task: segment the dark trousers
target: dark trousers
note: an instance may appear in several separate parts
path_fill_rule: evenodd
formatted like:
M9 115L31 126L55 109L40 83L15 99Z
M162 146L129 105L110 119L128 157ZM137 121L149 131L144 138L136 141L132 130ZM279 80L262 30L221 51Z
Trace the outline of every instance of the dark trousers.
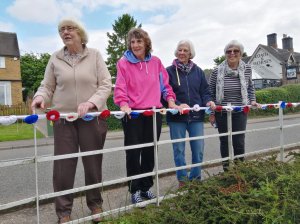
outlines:
M134 118L128 119L128 117L124 117L122 120L123 129L125 138L124 139L124 145L127 146L140 144L153 142L154 139L153 134L153 116L143 116L141 113L138 118ZM150 172L152 172L154 167L154 146L146 147L126 150L126 161L127 177L132 176ZM134 193L139 190L144 191L148 191L153 185L153 180L152 176L136 179L128 182L129 192ZM161 133L162 121L162 117L160 113L156 113L157 119L157 139L159 139Z
M242 112L237 112L239 113L232 113L232 130L233 132L238 131L242 131L246 130L247 118L247 114L246 114ZM233 147L234 151L234 155L238 155L246 153L245 152L245 134L240 134L236 135L233 135L232 138ZM219 133L225 133L228 131L227 128L227 113L222 113L217 112L215 115ZM220 141L220 150L222 158L228 157L229 155L228 140L228 136L221 136L223 137L219 137ZM223 168L224 170L228 170L228 165L229 165L228 161L224 161L223 164ZM244 160L244 158L240 158L239 160Z
M107 131L107 125L105 120L101 119L97 120L96 118L91 121L84 121L81 119L71 122L62 119L58 121L54 122L54 155L61 155L79 152L79 147L81 152L103 149ZM53 184L55 192L74 188L74 183L75 175L78 158L71 158L69 159L55 160L53 170ZM102 182L102 154L87 156L82 157L83 167L84 165L85 180L85 184L88 185L94 184ZM55 204L57 216L60 218L71 214L73 202L73 194L69 194L56 197L55 200ZM93 189L86 191L86 197L87 205L91 210L102 206L102 198L99 189Z

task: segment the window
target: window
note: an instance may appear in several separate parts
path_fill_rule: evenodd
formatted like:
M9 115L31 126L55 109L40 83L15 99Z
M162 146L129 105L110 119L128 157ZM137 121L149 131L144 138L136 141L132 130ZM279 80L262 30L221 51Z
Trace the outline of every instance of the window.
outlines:
M0 81L0 105L10 105L12 104L11 95L11 82L7 81Z
M5 68L5 57L1 57L0 55L0 68Z

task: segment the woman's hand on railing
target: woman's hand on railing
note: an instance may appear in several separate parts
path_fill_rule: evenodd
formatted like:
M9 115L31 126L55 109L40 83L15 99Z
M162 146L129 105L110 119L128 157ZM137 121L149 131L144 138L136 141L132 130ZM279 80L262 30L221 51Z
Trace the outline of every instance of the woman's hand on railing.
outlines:
M252 107L261 108L261 104L257 103L256 101L252 101L251 104Z
M207 102L206 106L209 107L210 107L211 110L215 110L216 106L216 104L212 101L208 101L210 102Z
M126 105L121 106L120 109L121 111L125 113L128 117L130 119L131 118L130 114L132 111L130 107L126 104Z
M33 100L31 104L31 108L33 112L34 113L35 113L35 109L38 108L44 109L45 107L45 102L43 97L39 95L37 96L33 99Z

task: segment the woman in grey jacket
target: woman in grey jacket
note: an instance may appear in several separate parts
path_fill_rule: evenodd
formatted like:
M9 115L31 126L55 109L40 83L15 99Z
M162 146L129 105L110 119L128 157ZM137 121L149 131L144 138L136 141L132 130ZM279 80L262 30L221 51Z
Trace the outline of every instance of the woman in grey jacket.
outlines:
M107 131L107 125L105 120L101 118L86 121L81 118L87 113L91 111L101 111L107 108L105 103L111 92L112 83L110 75L100 53L96 49L88 48L86 44L88 40L86 32L82 26L77 22L73 20L62 20L57 27L62 40L65 45L64 48L54 53L49 60L42 83L34 97L32 104L33 111L37 106L44 110L46 102L51 102L51 108L63 113L76 112L80 119L71 122L63 119L54 122L54 155L60 155L79 152L79 147L82 152L101 149L103 148ZM68 159L58 160L54 160L53 177L54 192L71 189L73 188L78 157ZM82 157L85 175L85 184L90 185L102 182L102 154ZM56 212L59 219L58 223L69 222L73 203L73 195L69 194L56 197L55 202ZM102 212L102 198L99 189L91 189L86 192L86 202L93 215ZM98 218L92 221L96 222L102 221Z

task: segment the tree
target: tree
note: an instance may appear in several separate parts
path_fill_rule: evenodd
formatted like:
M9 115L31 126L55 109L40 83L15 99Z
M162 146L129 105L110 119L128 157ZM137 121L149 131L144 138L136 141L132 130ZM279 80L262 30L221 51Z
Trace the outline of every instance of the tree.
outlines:
M221 55L223 56L218 57L212 60L214 61L216 66L217 66L223 62L226 58L225 59L225 55ZM247 53L245 51L242 56L243 57L247 57Z
M127 35L130 29L137 26L137 22L133 17L128 14L123 14L122 16L118 18L112 26L113 26L113 31L115 32L111 33L107 32L107 36L109 39L108 43L109 43L108 47L106 49L108 57L106 62L108 66L108 68L112 76L116 75L116 66L117 60L119 60L122 56L124 52L127 48L126 42L127 38ZM141 27L141 23L140 25L137 27Z
M224 54L223 56L218 57L212 60L214 61L216 66L217 66L222 63L225 59L225 58Z
M23 94L23 100L27 100L28 97L32 97L34 93L36 91L40 84L44 76L45 69L50 58L50 54L46 53L39 54L27 53L25 55L21 56L20 62L21 66L21 74L23 89L24 87Z

